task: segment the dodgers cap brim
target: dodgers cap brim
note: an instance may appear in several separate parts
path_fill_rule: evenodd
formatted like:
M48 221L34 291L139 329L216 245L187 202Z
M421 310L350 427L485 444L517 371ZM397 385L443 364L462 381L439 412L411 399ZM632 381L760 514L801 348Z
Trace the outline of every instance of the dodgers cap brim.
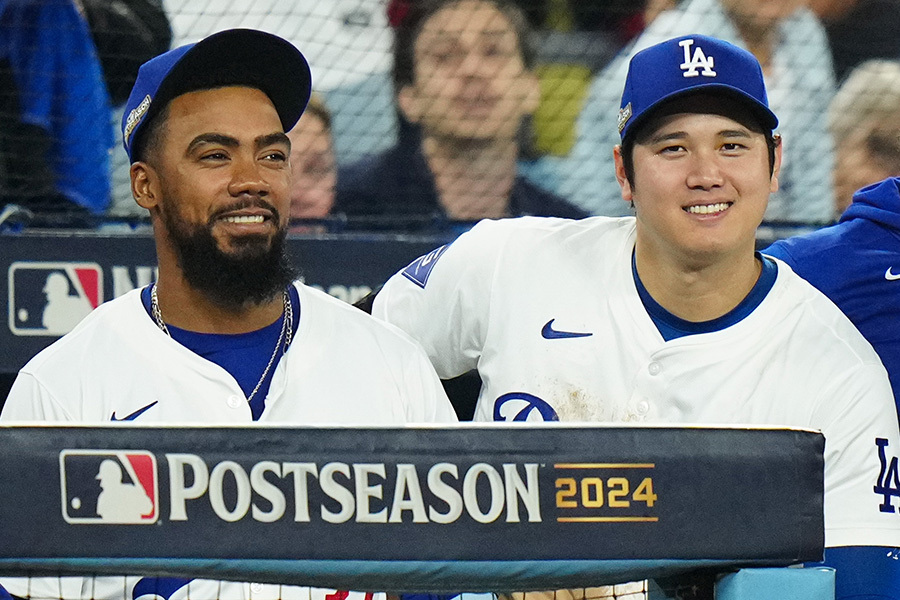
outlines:
M762 70L758 61L752 53L728 42L712 37L696 34L671 39L640 51L631 59L619 111L618 124L620 135L623 140L634 130L636 125L645 121L664 105L677 98L700 93L722 94L741 102L758 118L761 125L771 131L777 127L778 119L769 106Z
M290 42L272 34L257 30L245 29L230 29L213 34L196 43L175 48L148 61L140 67L136 81L126 103L122 121L123 144L130 160L134 163L133 150L147 124L173 99L188 92L230 85L245 85L262 90L273 103L285 132L293 128L305 109L311 92L312 83L309 65L302 53Z

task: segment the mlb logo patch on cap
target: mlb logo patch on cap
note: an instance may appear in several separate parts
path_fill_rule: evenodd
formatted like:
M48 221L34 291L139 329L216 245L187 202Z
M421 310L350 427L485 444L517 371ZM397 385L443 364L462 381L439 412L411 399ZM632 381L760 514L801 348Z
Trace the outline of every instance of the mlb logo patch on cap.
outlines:
M616 124L623 140L636 124L646 119L654 110L670 100L687 94L699 92L728 95L745 103L747 107L757 115L762 125L773 131L779 122L769 107L762 70L756 58L748 51L719 39L698 34L674 38L642 50L631 59Z

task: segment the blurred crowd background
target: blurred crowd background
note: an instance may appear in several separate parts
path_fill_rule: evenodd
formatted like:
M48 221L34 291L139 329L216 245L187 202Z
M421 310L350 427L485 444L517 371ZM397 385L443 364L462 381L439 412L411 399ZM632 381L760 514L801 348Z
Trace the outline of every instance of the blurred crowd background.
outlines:
M784 170L766 216L768 222L821 226L835 221L858 188L900 171L900 0L293 0L0 0L0 229L138 227L147 220L130 195L127 158L121 147L121 111L140 64L158 53L226 28L251 27L273 32L297 44L312 66L315 94L310 108L292 132L294 184L291 213L296 231L451 231L481 218L532 214L571 217L628 214L631 207L620 198L611 163L619 100L629 57L642 48L674 35L701 33L730 40L752 51L761 62L784 141Z

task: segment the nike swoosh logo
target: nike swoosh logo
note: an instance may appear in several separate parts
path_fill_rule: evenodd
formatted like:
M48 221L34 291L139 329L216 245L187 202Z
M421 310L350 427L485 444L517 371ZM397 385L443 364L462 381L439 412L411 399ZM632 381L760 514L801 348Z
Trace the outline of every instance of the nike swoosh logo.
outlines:
M158 400L151 403L126 416L121 418L117 418L114 410L111 417L111 421L129 421L134 420L148 410L157 404L158 404Z
M892 270L890 266L886 271L885 274L885 279L889 281L897 280L900 279L900 274L896 274L892 273Z
M586 332L572 332L556 330L551 327L556 319L552 319L543 326L541 333L542 337L546 339L555 339L578 338L592 336L594 333Z

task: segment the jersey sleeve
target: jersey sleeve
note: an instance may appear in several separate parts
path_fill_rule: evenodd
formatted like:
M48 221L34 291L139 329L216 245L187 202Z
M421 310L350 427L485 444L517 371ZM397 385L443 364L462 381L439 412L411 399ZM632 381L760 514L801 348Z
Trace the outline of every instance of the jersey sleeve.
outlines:
M0 420L7 422L53 422L74 421L72 417L52 396L40 383L34 376L27 372L21 371L16 378L0 413Z
M454 241L419 258L388 280L374 300L372 315L398 326L422 345L440 377L445 379L455 377L476 367L483 347L491 311L491 298L499 256L507 228L498 221L483 221Z
M825 436L825 529L827 547L860 546L900 547L900 473L897 466L900 453L900 436L891 388L882 364L870 362L847 369L836 378L835 383L818 402L816 407L817 419Z
M407 387L407 417L411 423L454 423L458 421L455 411L433 367L430 363L424 352L417 352L407 363L406 372L404 376Z

